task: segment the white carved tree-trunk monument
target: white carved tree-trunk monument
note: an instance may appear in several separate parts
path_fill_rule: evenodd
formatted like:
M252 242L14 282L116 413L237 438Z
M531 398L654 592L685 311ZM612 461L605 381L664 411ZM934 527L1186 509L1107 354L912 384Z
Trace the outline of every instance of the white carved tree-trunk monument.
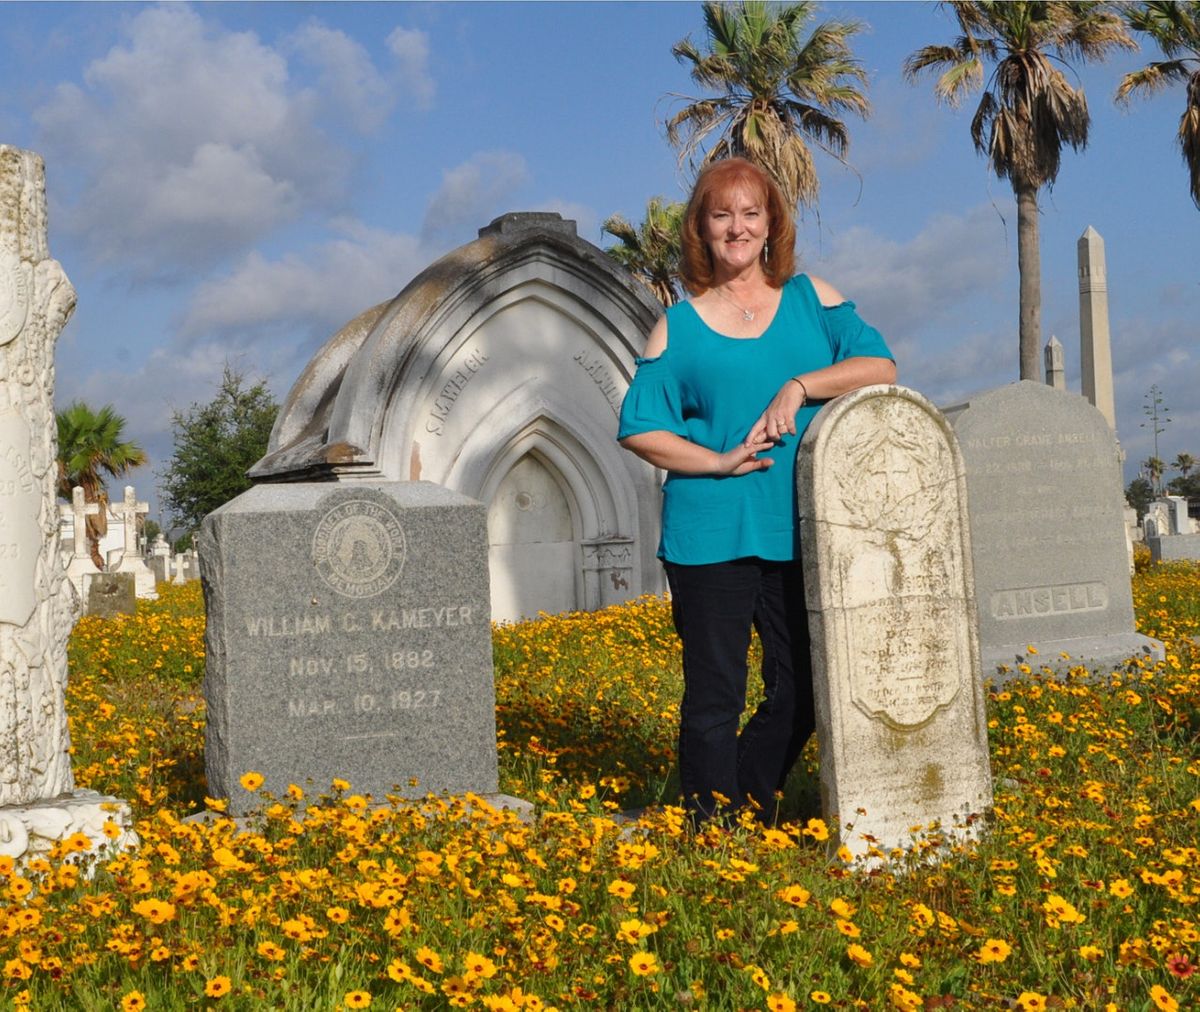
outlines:
M43 165L36 154L0 144L0 854L21 858L48 849L56 839L77 831L86 833L99 850L108 844L102 828L108 819L124 829L129 819L127 806L89 791L75 791L69 752L69 732L64 698L67 676L66 644L79 606L58 549L59 512L56 501L56 422L54 408L54 345L75 304L75 293L62 268L48 253Z

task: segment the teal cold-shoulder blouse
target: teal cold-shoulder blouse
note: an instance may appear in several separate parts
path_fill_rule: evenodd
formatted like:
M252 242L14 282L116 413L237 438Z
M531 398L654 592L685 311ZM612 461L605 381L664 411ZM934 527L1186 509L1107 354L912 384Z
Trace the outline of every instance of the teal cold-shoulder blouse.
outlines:
M802 274L786 282L776 315L760 338L727 338L706 325L688 301L667 308L668 341L666 351L656 359L637 359L637 372L623 402L617 439L651 431L668 431L720 453L740 442L787 379L853 357L894 358L878 331L861 320L852 301L825 308L807 276ZM669 472L663 486L662 533L658 556L667 561L685 566L751 557L783 562L799 558L795 464L800 439L821 403L802 406L796 418L797 432L761 455L775 458L773 467L738 476L685 475Z

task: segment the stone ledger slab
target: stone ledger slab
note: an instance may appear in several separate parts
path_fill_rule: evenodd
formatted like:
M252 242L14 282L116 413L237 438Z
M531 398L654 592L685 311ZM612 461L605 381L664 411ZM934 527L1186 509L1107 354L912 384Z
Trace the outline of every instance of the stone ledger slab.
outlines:
M1162 658L1162 644L1135 631L1128 557L1124 528L1124 499L1115 437L1103 415L1080 396L1027 380L985 392L947 411L958 438L966 466L982 657L985 674L1017 670L1021 663L1063 669L1080 664L1098 668L1117 666L1135 654Z
M938 823L948 835L970 834L992 803L986 719L979 658L963 463L951 427L921 394L896 386L871 386L832 401L814 419L801 443L797 471L801 543L811 633L823 810L830 826L840 826L840 841L858 855L910 845L913 828Z
M207 517L200 533L201 569L207 613L205 694L208 710L206 761L210 794L228 798L234 815L250 810L256 801L238 783L243 772L261 772L267 790L280 794L292 783L327 791L334 778L346 780L357 794L416 796L431 792L492 794L497 791L497 758L488 591L486 513L482 504L428 482L348 483L259 484Z

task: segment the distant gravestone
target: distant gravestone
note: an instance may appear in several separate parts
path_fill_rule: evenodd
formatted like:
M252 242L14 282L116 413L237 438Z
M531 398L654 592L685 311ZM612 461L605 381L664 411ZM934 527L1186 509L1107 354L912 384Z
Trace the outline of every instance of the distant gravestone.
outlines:
M207 613L205 698L207 702L206 762L210 794L229 798L232 812L246 811L255 801L238 783L245 771L263 774L266 789L278 793L309 780L321 790L340 777L362 794L493 793L497 790L497 756L488 594L486 515L483 505L427 481L332 486L325 482L257 485L205 519L200 535L202 575Z
M1128 558L1124 528L1124 499L1116 443L1106 418L1082 397L1026 380L984 393L946 412L955 429L966 465L982 657L985 674L1018 670L1019 664L1060 669L1082 664L1092 668L1119 665L1135 654L1162 658L1162 644L1135 632Z
M806 432L798 458L798 493L805 582L811 632L823 809L830 824L841 827L841 841L857 856L868 852L872 843L883 851L911 844L913 827L938 823L949 836L975 832L972 819L992 806L986 718L979 661L963 468L952 430L942 415L921 395L897 386L871 386L840 397L822 409Z
M75 486L72 490L72 505L66 508L71 513L73 521L73 542L72 555L67 568L67 577L74 587L79 597L80 604L85 607L87 602L85 582L87 576L98 572L90 554L88 541L86 520L88 516L99 514L100 504L86 502L83 487Z
M126 614L135 614L137 598L135 577L133 573L99 572L84 575L86 611L88 615L107 619Z
M123 502L112 506L112 512L122 519L124 531L124 548L123 553L114 571L132 575L135 581L136 593L139 598L152 599L157 598L154 575L142 556L138 543L138 519L149 512L148 502L138 502L134 486L125 486Z

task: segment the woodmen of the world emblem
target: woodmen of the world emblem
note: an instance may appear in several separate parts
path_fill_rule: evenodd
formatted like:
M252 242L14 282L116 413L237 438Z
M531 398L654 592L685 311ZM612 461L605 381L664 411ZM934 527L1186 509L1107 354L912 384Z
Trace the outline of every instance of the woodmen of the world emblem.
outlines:
M398 519L384 506L376 502L362 499L344 500L330 509L319 522L313 536L312 549L313 561L319 575L334 590L343 596L360 599L374 597L391 587L400 576L406 557L406 540Z

